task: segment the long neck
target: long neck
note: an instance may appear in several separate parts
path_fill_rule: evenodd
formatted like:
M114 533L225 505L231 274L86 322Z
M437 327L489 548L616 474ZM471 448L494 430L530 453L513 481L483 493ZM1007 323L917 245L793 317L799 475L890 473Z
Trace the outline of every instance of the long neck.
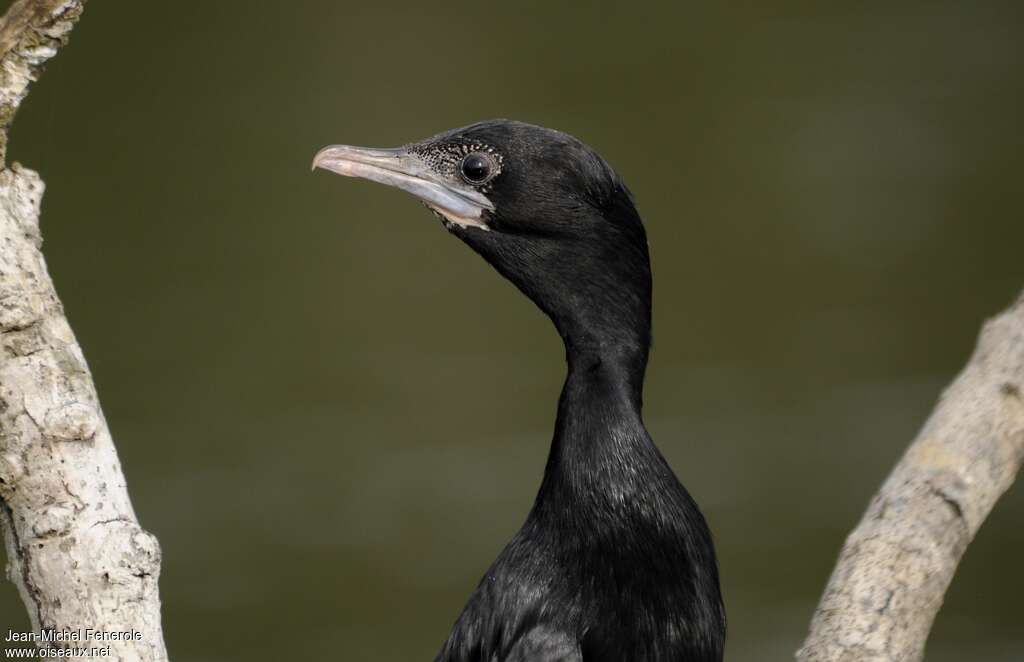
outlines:
M606 259L608 279L594 277L577 284L576 296L535 297L539 304L549 314L565 344L567 375L559 401L554 437L539 498L543 500L545 493L570 489L574 498L600 499L610 493L637 490L636 479L663 461L642 423L643 386L651 339L651 286L649 262L645 244L632 259L627 259L629 252L619 251L618 260Z
M559 402L554 436L539 499L542 503L547 496L557 496L558 501L583 504L603 501L616 493L631 492L640 488L638 481L644 480L644 468L659 462L660 457L645 429L641 417L643 381L647 358L647 348L638 349L634 346L615 346L596 351L589 347L582 350L567 340L568 372Z

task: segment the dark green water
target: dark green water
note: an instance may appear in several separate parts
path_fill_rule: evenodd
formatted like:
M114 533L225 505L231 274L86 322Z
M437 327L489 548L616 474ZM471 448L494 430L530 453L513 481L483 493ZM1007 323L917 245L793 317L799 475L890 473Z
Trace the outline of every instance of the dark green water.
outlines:
M140 519L162 541L165 632L173 660L430 660L481 573L525 517L543 469L562 372L562 350L546 319L412 200L381 187L308 171L313 152L326 142L396 145L478 119L505 116L561 128L596 146L631 184L649 228L655 271L655 346L645 396L650 431L705 510L717 537L730 620L729 661L784 660L799 644L844 536L973 346L977 326L1024 288L1022 13L1013 3L891 3L870 8L814 3L633 4L249 2L164 3L92 1L71 41L29 96L14 126L11 158L41 171L48 185L43 218L48 263L99 386ZM969 550L937 623L927 659L942 662L1023 660L1024 489L1008 493ZM28 627L16 591L8 584L0 593L0 626Z

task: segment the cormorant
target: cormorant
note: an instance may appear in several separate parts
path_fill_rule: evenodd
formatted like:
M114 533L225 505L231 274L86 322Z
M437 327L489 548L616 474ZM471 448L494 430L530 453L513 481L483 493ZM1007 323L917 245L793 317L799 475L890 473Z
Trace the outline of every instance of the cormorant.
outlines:
M482 256L550 316L565 344L568 372L559 401L553 439L540 490L525 523L488 570L458 618L435 662L721 662L726 623L711 535L702 514L654 444L641 419L642 389L651 338L651 275L646 234L630 192L609 164L586 144L562 132L506 119L474 123L398 149L372 149L338 145L327 146L315 156L313 167L387 184L414 194L440 217L445 227Z

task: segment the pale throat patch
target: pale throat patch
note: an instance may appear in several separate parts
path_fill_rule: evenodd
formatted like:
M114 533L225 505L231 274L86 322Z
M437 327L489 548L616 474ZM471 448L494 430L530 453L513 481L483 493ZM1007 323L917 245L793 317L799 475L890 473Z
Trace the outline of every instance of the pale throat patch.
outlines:
M490 231L490 228L480 219L468 218L457 216L425 202L424 204L429 208L445 222L453 223L461 227L475 227L485 231Z

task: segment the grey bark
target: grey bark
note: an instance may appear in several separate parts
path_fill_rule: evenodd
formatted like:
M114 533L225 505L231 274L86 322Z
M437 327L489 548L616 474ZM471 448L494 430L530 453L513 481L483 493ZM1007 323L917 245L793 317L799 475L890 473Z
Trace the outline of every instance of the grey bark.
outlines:
M874 498L856 529L847 538L824 594L813 617L809 635L796 657L799 662L913 662L923 659L927 637L963 553L1001 495L1011 486L1024 459L1024 295L1010 308L984 325L975 351L968 364L941 397L935 410Z
M40 251L39 214L44 185L37 173L17 165L3 166L10 124L19 105L44 64L64 44L83 7L82 0L18 0L0 22L0 195L0 517L8 558L8 576L22 595L34 631L132 633L129 640L84 641L41 646L109 647L109 660L159 662L167 659L161 628L158 588L160 553L156 538L140 528L128 496L124 476L83 355L66 319Z

